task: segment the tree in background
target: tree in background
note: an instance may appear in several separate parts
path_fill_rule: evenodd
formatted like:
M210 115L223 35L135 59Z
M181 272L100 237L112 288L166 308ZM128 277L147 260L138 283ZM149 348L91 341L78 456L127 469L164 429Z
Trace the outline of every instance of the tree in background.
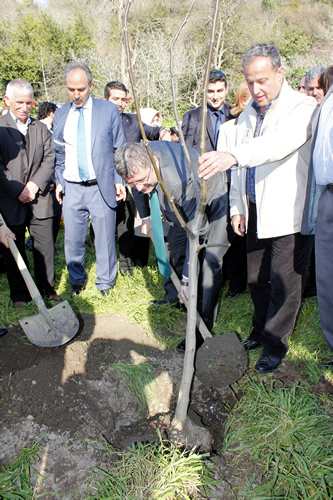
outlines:
M67 99L63 81L63 69L71 59L83 59L92 69L94 77L93 95L102 99L104 86L107 81L118 79L129 85L123 35L121 30L126 0L106 0L102 3L96 0L49 0L47 8L42 8L30 0L19 3L15 0L2 0L0 16L0 93L3 94L6 83L13 78L21 77L33 83L37 100L63 101ZM243 55L252 44L262 41L274 44L282 55L287 78L293 86L312 67L331 64L332 45L333 9L331 0L312 1L308 0L269 0L221 0L212 66L227 73L229 88L229 102L233 101L233 93L243 78L241 63ZM129 25L133 54L133 69L141 105L160 109L168 124L174 123L167 51L171 40L187 10L187 3L174 0L134 0L129 18ZM186 111L200 104L213 0L196 0L189 20L175 48L175 76L178 112L181 116Z

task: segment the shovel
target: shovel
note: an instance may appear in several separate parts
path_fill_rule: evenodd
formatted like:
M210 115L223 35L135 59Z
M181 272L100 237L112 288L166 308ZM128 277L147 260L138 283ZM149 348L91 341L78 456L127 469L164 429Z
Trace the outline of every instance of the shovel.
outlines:
M19 322L24 332L32 344L43 347L53 347L63 345L73 338L77 332L79 327L79 322L67 300L58 304L50 309L47 309L37 287L34 282L18 249L12 238L8 238L8 246L16 262L33 300L39 311L37 315L20 319ZM4 226L5 222L0 214L0 220Z

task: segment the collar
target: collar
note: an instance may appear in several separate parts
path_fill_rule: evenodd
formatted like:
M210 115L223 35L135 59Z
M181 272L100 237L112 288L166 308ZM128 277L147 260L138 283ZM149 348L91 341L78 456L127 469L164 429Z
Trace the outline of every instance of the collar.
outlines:
M265 115L269 109L274 101L275 101L279 98L281 90L274 99L268 103L265 107ZM251 104L252 108L253 107L257 114L261 114L260 111L260 106L253 100Z
M89 95L88 99L85 104L85 105L81 107L82 109L87 110L92 110L92 97ZM76 112L77 109L81 109L77 107L72 103L71 102L71 107L70 111L71 113Z
M211 105L207 103L207 109L211 114L218 113L225 114L224 111L224 102L222 108L219 110L215 110Z
M27 121L24 125L9 109L9 112L12 118L15 123L16 126L20 129L26 129L31 122L31 119L29 115Z

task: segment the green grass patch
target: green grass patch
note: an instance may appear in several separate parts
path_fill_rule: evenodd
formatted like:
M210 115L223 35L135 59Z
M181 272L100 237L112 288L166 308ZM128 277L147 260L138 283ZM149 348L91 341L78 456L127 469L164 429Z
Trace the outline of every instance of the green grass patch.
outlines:
M143 363L136 365L128 364L119 362L112 365L122 377L128 389L138 402L142 413L147 409L147 400L156 398L156 384L157 386L156 375L152 367L149 363Z
M250 381L241 400L228 419L225 430L226 434L223 451L230 451L238 462L241 455L263 466L265 477L264 484L257 486L263 478L255 478L256 485L240 492L243 498L329 499L333 493L333 456L332 452L333 424L331 417L321 406L317 398L298 383L288 388L278 387L278 381L272 380L269 389L261 382Z
M16 499L25 500L30 500L34 498L40 498L34 494L34 488L31 483L31 478L37 474L33 467L39 460L38 452L40 451L39 443L44 436L44 434L40 439L29 448L21 448L19 457L12 463L6 466L2 466L0 474L0 498L3 500L12 500Z
M124 452L115 452L111 447L107 447L106 466L94 469L94 476L91 480L90 493L84 498L98 500L106 499L111 500L134 500L171 499L185 500L203 498L200 492L208 492L213 484L211 464L208 459L208 454L198 454L193 451L182 450L170 443L163 441L158 430L159 441L147 444L138 443ZM210 498L205 494L204 498Z

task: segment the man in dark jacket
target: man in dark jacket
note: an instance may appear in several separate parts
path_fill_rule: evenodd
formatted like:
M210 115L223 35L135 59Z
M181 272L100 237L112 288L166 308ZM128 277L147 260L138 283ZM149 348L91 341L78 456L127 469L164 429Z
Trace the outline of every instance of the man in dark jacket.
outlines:
M0 118L0 209L8 226L16 236L16 245L27 263L25 252L25 233L27 226L31 235L35 276L38 287L41 293L57 303L63 300L55 293L54 286L55 281L54 270L54 249L52 233L53 211L52 198L50 192L50 185L53 179L54 169L54 154L48 129L42 124L29 116L33 101L33 89L29 83L21 79L15 79L8 83L6 90L5 101L10 110L6 115ZM31 300L30 294L9 249L3 248L3 252L13 305L17 308L21 307L23 303Z
M207 90L207 109L206 132L206 152L216 150L220 125L234 117L230 114L230 106L224 102L227 95L228 89L226 76L222 71L216 70L211 70ZM182 125L182 129L185 141L188 146L196 148L200 148L201 123L202 113L202 105L187 112L183 116Z
M135 202L131 191L127 188L127 195L126 200L118 204L117 209L117 228L119 251L119 268L121 272L131 274L133 273L133 265L138 263L143 266L148 265L149 243L149 238L138 236L135 235L134 225L136 212L135 203L144 203L143 197L134 192ZM117 105L121 118L127 142L140 142L142 138L137 116L136 114L126 113L124 111L126 107L133 99L127 96L128 91L125 85L119 81L112 81L106 84L104 91L104 99L112 102ZM144 130L148 140L152 141L161 140L171 140L169 128L153 127L143 123Z

